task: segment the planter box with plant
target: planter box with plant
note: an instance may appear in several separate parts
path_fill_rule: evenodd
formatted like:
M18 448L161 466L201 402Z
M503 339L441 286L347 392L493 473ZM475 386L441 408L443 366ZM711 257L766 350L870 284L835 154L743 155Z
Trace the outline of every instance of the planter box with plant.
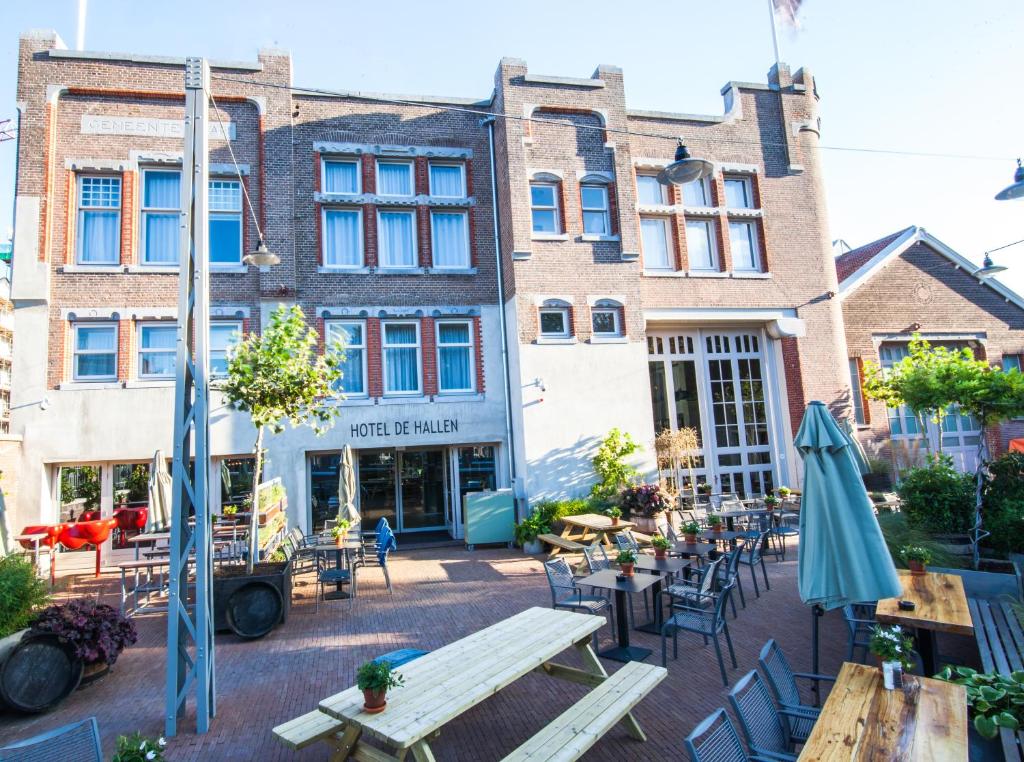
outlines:
M604 513L610 518L612 526L617 526L622 515L622 510L614 506L607 509Z
M63 643L69 644L74 650L75 654L84 664L83 683L88 683L106 674L124 649L137 641L137 634L134 624L116 609L93 599L76 599L63 604L53 605L43 610L30 626L33 634L53 634Z
M666 558L668 550L671 548L671 543L665 536L658 535L651 538L651 543L654 549L656 559L662 560Z
M697 542L697 537L700 530L700 526L696 521L691 521L686 523L681 527L681 531L684 537L685 541L692 544Z
M622 575L631 578L634 574L634 568L637 558L636 552L632 550L621 550L616 557L616 562L620 567Z
M966 687L968 705L975 730L985 739L995 739L1001 728L1016 732L1024 725L1024 672L1017 671L1008 676L996 673L981 673L966 667L947 667L936 677Z
M924 575L926 572L926 565L930 564L932 560L932 554L928 549L920 546L910 545L905 545L900 550L900 555L906 562L912 574L917 575Z
M532 555L542 552L541 542L537 539L539 535L550 533L551 529L545 520L545 516L538 510L515 526L515 542L521 546L526 554Z
M883 672L884 688L891 690L902 686L902 671L911 669L914 665L913 639L898 625L888 626L875 625L872 630L869 642L869 650L880 660Z
M385 661L372 661L366 662L359 667L357 673L357 685L364 695L364 711L368 713L378 713L384 711L387 703L386 696L388 689L403 685L405 679L398 673L393 671L389 662Z
M630 519L636 526L639 531L652 534L657 530L658 518L666 511L673 507L672 499L659 485L653 484L630 485L621 492L620 503L622 510L628 513Z

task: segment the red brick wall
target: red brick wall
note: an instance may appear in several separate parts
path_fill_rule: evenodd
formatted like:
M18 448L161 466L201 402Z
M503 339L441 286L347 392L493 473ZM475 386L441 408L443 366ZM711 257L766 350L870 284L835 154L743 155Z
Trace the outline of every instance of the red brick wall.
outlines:
M123 382L131 378L134 371L132 357L133 357L134 335L132 320L118 320L118 340L117 373L118 380Z
M797 432L802 421L806 406L806 400L804 394L804 386L800 361L800 351L798 339L793 338L782 338L781 345L790 419L793 435Z
M136 173L126 170L122 175L122 194L121 217L120 246L120 261L122 265L134 264L135 237L136 197Z
M379 318L368 318L366 322L367 344L367 359L368 393L370 397L380 397L383 393L382 359L381 350L381 322Z
M475 370L476 374L476 393L483 394L486 388L486 383L484 355L484 349L482 336L481 319L477 316L472 319L473 326Z
M420 322L423 370L423 382L422 386L424 394L429 396L438 394L437 357L435 326L435 319L426 316Z

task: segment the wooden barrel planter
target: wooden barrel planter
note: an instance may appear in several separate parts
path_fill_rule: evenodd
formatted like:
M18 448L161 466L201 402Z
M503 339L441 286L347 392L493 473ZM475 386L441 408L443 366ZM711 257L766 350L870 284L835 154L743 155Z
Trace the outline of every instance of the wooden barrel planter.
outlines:
M245 639L256 639L264 636L279 624L286 621L290 608L292 584L290 562L263 562L255 565L253 575L246 575L244 566L221 566L215 573L213 584L214 599L213 603L214 627L216 631L228 630Z
M82 677L84 665L81 659L77 658L71 645L60 642L57 636L47 633L32 634L26 629L0 640L0 701L14 709L27 713L39 713L49 710L60 703L78 687Z

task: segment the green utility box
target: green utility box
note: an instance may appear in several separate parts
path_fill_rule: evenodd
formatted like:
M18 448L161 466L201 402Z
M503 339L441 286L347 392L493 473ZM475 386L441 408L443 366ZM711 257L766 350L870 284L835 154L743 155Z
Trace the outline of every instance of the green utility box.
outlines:
M511 546L514 538L515 516L515 498L511 489L502 489L494 491L472 492L464 494L463 510L465 543L471 551L476 545L493 544L506 544Z

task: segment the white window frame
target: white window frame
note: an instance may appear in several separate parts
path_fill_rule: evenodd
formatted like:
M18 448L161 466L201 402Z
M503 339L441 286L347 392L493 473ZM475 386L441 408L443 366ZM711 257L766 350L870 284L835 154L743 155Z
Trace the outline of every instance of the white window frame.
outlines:
M144 330L148 328L156 328L176 330L176 323L169 321L148 321L136 323L136 340L137 374L139 379L150 380L171 379L175 377L175 373L163 374L143 373L143 354L170 354L176 358L177 352L176 346L173 350L155 349L144 349L142 342Z
M208 209L208 225L214 218L236 218L239 226L239 244L237 260L227 261L210 262L211 269L236 267L242 264L243 252L245 244L245 227L242 213L245 202L244 197L245 192L242 181L238 177L218 176L211 176L208 180L209 185L215 182L233 183L238 186L238 194L239 206L238 210L226 211ZM212 243L209 251L212 258Z
M607 236L611 235L609 194L607 184L591 182L580 183L581 221L584 229L581 232L585 235L594 235ZM586 207L584 200L584 189L593 190L598 190L602 193L603 207ZM586 214L600 213L603 220L603 230L597 233L586 230Z
M123 194L124 190L122 178L117 176L98 174L78 174L76 178L76 204L77 208L76 221L76 264L87 267L92 266L105 266L116 265L120 263ZM82 249L83 237L81 233L84 228L83 217L87 211L115 211L117 215L117 237L112 259L84 261L82 257ZM116 181L118 185L118 205L110 207L91 206L83 208L82 199L85 179L111 179Z
M755 208L754 203L752 177L744 175L730 175L726 174L723 179L723 191L725 198L722 199L724 206L735 209L751 209ZM742 183L744 190L744 195L747 203L742 206L728 205L728 184L732 182Z
M564 230L564 220L561 203L560 183L551 181L530 181L529 185L530 193L531 231L534 235L554 235L561 234ZM534 229L533 222L533 214L534 210L549 211L554 211L555 231L543 231ZM533 200L532 188L541 186L551 188L553 205L534 205Z
M77 382L106 382L118 380L117 375L120 345L119 340L119 325L117 321L98 321L88 322L84 321L80 323L72 323L72 379ZM93 376L79 376L77 358L81 355L110 355L111 351L97 350L79 350L77 337L79 328L99 328L97 327L107 328L113 331L114 335L114 371L113 375Z
M375 170L377 195L382 197L401 198L413 198L416 194L414 165L413 161L396 159L378 159L375 162ZM386 194L382 192L380 178L380 167L383 165L400 165L405 166L408 172L410 193L406 194Z
M420 321L414 320L383 320L381 326L381 355L383 396L388 397L405 397L422 396L423 390L422 334ZM387 326L408 325L414 326L416 333L416 347L417 389L411 390L389 391L387 387L388 379L388 349L409 349L412 345L404 344L389 345L387 341Z
M365 266L365 242L364 217L362 207L321 205L321 227L320 231L321 261L324 268L335 270L349 270L360 269ZM358 261L354 264L333 264L328 261L327 238L326 232L327 228L327 216L329 212L355 212L358 219L358 238L359 252Z
M852 404L855 424L859 426L866 425L866 415L860 375L860 363L857 357L849 357L848 362L851 388Z
M467 198L466 165L462 162L432 161L428 163L428 189L430 196L440 198ZM434 166L454 167L459 169L461 177L461 186L462 192L460 195L450 196L435 193L433 185L432 170Z
M751 251L753 258L753 264L749 267L745 262L743 266L738 266L736 256L732 257L733 270L739 272L763 272L763 267L759 243L759 239L755 222L750 220L745 220L729 219L728 221L730 236L730 248L732 244L732 225L743 226L747 231L748 239L750 243Z
M443 208L441 209L432 209L430 213L431 237L431 241L432 255L434 248L434 243L437 239L434 228L434 219L436 214L460 215L464 220L463 230L464 232L464 250L465 258L463 263L456 265L438 265L435 260L431 263L432 269L443 270L464 270L471 267L471 258L469 228L469 217L468 212Z
M690 183L686 183L680 186L680 195L681 203L684 207L697 208L712 208L713 206L710 179L705 177ZM685 197L685 186L695 182L702 188L704 200L704 204L689 204Z
M710 218L691 218L684 221L685 230L684 231L687 236L689 267L690 271L703 272L718 272L721 268L721 263L719 251L718 236L714 219ZM712 258L710 266L695 267L692 259L689 255L690 247L688 228L691 225L704 225L709 232L709 248Z
M435 321L435 342L438 394L463 394L475 392L476 372L476 359L474 325L472 320L453 320L448 319ZM468 348L470 373L470 387L461 389L443 389L441 383L441 347L460 348ZM440 336L440 329L442 325L456 325L466 325L467 331L467 343L450 343L442 344Z
M640 243L643 260L644 270L654 272L670 272L676 270L677 262L675 247L677 243L673 240L671 221L668 216L648 214L640 216ZM652 266L649 262L643 247L643 238L642 225L645 220L657 221L664 227L666 244L666 265Z
M362 179L361 162L356 158L332 157L322 157L320 170L321 174L320 181L320 187L324 193L343 195L360 195L362 192ZM328 164L351 164L355 166L356 170L356 190L351 194L343 194L338 191L326 191L326 170Z
M636 174L638 204L650 206L648 205L664 206L669 205L668 187L657 181L656 175L641 173ZM640 191L641 179L646 180L653 180L659 191L661 200L654 204L650 202L640 200Z
M146 219L149 214L161 214L165 215L171 213L180 214L180 198L177 206L167 208L146 206L146 177L151 174L176 174L179 179L179 191L182 173L180 169L156 168L144 168L141 173L141 178L139 198L140 218L140 255L139 260L140 264L151 267L177 268L179 264L177 260L165 262L152 262L147 259L147 230Z
M569 308L564 306L544 306L539 308L538 315L538 333L543 338L570 338L572 335L570 320ZM562 316L563 327L563 331L558 333L544 332L543 327L542 316L545 314L552 314L557 313Z
M378 268L383 269L405 270L419 267L419 238L417 214L412 209L384 207L376 209ZM383 214L403 214L412 218L412 249L413 255L411 264L387 264L383 262L382 231Z
M222 373L215 372L212 368L212 364L214 353L224 352L225 360L227 360L229 351L232 346L236 346L238 342L242 340L243 321L235 319L217 319L211 321L211 328L214 326L220 327L229 326L234 329L233 333L239 334L239 338L223 350L215 349L212 343L212 329L211 332L211 340L209 346L209 358L211 365L210 376L216 378L222 378L226 376L226 372Z
M620 312L621 307L599 304L591 308L591 329L594 336L603 338L622 337L622 330ZM613 323L614 327L612 331L598 331L594 323L594 318L600 313L610 313L613 318Z
M362 392L343 392L348 399L360 399L369 397L368 378L368 346L366 321L355 319L330 319L325 322L325 339L326 349L330 349L332 345L332 336L335 326L356 325L361 329L362 342L358 344L352 344L347 346L361 351L362 355L361 370Z

